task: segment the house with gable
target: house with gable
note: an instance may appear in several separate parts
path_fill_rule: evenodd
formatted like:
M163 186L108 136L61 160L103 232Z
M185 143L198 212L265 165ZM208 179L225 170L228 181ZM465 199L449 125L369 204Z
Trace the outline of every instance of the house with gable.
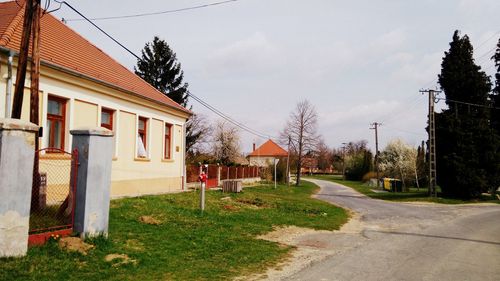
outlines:
M275 159L280 159L284 158L288 156L288 152L276 143L270 139L257 148L254 143L253 150L247 157L249 161L249 165L252 166L267 167L273 164Z
M114 132L114 142L111 195L115 197L162 193L182 190L183 186L185 153L185 123L192 113L160 92L49 13L44 15L41 20L41 46L40 50L41 62L39 118L43 133L39 140L39 148L55 148L70 152L72 145L70 130L81 127L93 127L102 126ZM9 117L11 112L24 14L24 1L0 2L0 117ZM23 100L22 119L29 121L30 104L29 75L28 71ZM47 159L63 157L54 151L41 156Z

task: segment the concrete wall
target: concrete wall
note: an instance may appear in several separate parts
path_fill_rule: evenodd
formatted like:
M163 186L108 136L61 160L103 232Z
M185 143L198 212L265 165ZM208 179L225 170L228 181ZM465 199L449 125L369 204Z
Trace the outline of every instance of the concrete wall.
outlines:
M65 150L69 151L72 145L72 136L68 133L71 129L82 126L99 126L101 107L115 110L114 121L114 156L112 168L112 186L111 193L112 197L179 191L182 187L182 182L184 154L183 127L188 115L183 113L147 100L141 97L135 97L123 92L49 68L42 65L40 83L41 96L40 101L41 125L45 126L47 121L46 117L48 96L52 95L67 99L66 110ZM142 159L136 158L137 124L139 115L149 119L148 138L148 149L149 157ZM7 74L6 60L6 54L0 53L0 113L5 113L5 105L6 79L2 78ZM172 159L168 160L163 159L163 136L165 123L172 124ZM29 91L27 90L25 100L26 106L23 107L23 118L29 119L28 107L29 101ZM44 134L40 144L41 149L48 146L48 136ZM24 86L29 87L29 79ZM15 80L16 67L13 71Z
M28 241L29 221L30 211L31 193L34 158L35 131L39 128L31 123L10 119L0 119L0 226L0 257L22 256L26 254Z

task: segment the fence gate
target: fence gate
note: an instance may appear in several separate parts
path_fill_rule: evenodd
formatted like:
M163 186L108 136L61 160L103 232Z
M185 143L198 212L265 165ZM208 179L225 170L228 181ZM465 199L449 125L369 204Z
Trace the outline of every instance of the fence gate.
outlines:
M38 159L35 163L34 167L29 230L29 245L43 244L52 235L68 235L73 232L75 200L76 190L76 182L78 163L78 152L76 149L71 153L55 148L46 148L36 152Z

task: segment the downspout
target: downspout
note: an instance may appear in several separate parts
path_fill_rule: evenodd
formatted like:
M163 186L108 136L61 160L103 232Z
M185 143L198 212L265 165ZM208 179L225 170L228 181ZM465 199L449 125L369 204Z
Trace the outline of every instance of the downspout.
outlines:
M12 95L13 81L12 77L13 59L13 55L14 55L12 51L9 51L8 56L7 69L8 67L7 79L6 100L5 114L5 118L10 118L11 114L12 106Z

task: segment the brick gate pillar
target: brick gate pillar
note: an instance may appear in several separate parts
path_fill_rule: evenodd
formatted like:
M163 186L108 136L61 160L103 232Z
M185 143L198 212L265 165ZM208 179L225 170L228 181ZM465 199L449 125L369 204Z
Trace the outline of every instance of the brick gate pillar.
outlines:
M35 141L35 133L39 128L34 124L16 119L0 119L0 257L10 257L23 256L27 253L28 242L29 222L33 174Z
M71 130L73 137L73 150L78 149L78 158L79 164L78 168L75 213L75 219L74 230L80 234L82 238L102 235L107 236L108 230L110 198L111 175L111 171L113 152L113 132L104 128L86 128Z

